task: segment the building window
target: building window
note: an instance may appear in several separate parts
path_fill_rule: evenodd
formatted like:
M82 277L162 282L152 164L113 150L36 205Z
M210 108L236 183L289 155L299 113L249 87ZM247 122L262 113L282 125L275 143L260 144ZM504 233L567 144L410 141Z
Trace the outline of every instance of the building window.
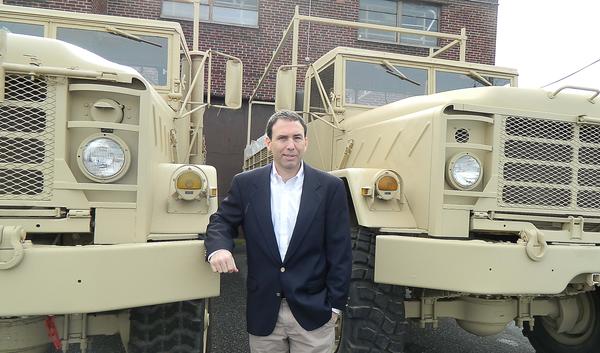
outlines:
M439 32L439 22L440 8L438 5L426 3L419 3L394 0L360 0L359 17L359 21L376 24L400 27L435 32ZM378 30L366 29L359 29L358 34L359 39L400 44L433 47L437 46L437 38L428 36L409 34L402 34Z
M258 27L258 0L200 0L200 20L204 22L210 22L224 24L253 27ZM161 17L166 18L193 21L193 4L188 2L170 1L162 1Z

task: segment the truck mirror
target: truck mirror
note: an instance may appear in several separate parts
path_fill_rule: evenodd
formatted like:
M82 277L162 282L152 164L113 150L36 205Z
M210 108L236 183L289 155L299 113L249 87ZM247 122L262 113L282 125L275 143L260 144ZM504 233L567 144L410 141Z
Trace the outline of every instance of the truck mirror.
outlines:
M286 110L295 110L295 95L296 91L295 82L295 77L296 71L288 68L284 69L280 68L277 73L276 84L275 111Z
M242 104L242 86L243 66L241 61L235 60L227 60L226 67L226 76L225 99L225 105L230 108L235 109L239 109Z

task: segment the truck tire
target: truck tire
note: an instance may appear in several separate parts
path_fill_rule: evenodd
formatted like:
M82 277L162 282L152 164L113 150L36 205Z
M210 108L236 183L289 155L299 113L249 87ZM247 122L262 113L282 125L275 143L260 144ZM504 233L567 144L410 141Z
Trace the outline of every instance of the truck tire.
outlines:
M582 310L576 332L566 333L558 333L556 330L556 325L553 319L544 317L536 317L535 325L532 330L527 324L523 330L523 334L527 337L537 353L584 353L597 352L600 346L600 293L597 289L595 292L590 292L578 295L579 306Z
M375 234L367 228L355 227L352 230L352 243L353 259L351 280L348 305L341 324L342 325L340 343L336 351L340 353L365 353L370 352L393 353L400 353L404 351L404 343L407 326L404 313L404 287L378 284L374 283L375 239Z
M133 308L130 313L130 332L129 353L204 353L204 322L206 305L205 300L193 300L180 302Z

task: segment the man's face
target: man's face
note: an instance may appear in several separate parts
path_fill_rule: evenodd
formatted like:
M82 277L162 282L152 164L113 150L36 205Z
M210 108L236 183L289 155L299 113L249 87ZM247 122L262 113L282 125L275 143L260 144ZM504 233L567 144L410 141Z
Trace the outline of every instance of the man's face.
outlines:
M266 138L267 148L272 152L275 165L279 173L294 173L298 171L301 163L302 157L307 147L308 141L304 134L304 130L300 122L296 121L291 121L280 119L275 122L272 128L272 139Z

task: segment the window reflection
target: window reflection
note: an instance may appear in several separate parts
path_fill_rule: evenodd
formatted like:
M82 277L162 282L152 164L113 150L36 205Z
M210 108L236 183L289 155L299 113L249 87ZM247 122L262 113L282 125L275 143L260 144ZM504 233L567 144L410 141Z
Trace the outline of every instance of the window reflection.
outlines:
M211 1L205 0L200 0L200 21L255 27L258 26L258 0L215 0ZM161 17L184 20L193 21L193 4L188 2L170 1L162 1Z
M424 69L407 67L394 65L400 72L410 79L420 84L418 85L402 79L392 73L383 65L379 63L372 63L352 61L346 61L346 75L345 102L348 104L355 104L373 106L380 106L413 96L423 95L427 94L427 71Z
M42 37L44 36L44 26L42 25L31 24L11 22L5 21L0 21L0 30L4 29L11 33L21 34Z
M359 0L359 21L374 24L392 26L434 32L438 32L439 28L440 6L434 4L409 2L393 0ZM402 44L433 47L437 46L437 39L434 37L412 34L398 34L394 32L370 29L358 29L358 35L359 39L378 41Z
M480 87L484 87L487 86L464 73L449 72L441 71L436 71L436 93L460 89ZM484 78L495 86L510 86L510 79L484 76Z
M106 32L68 28L59 28L57 34L57 38L93 52L110 61L114 62L134 68L153 85L163 86L167 86L168 43L168 39L164 37L150 36L139 36L140 38L160 45L161 47L125 38Z

